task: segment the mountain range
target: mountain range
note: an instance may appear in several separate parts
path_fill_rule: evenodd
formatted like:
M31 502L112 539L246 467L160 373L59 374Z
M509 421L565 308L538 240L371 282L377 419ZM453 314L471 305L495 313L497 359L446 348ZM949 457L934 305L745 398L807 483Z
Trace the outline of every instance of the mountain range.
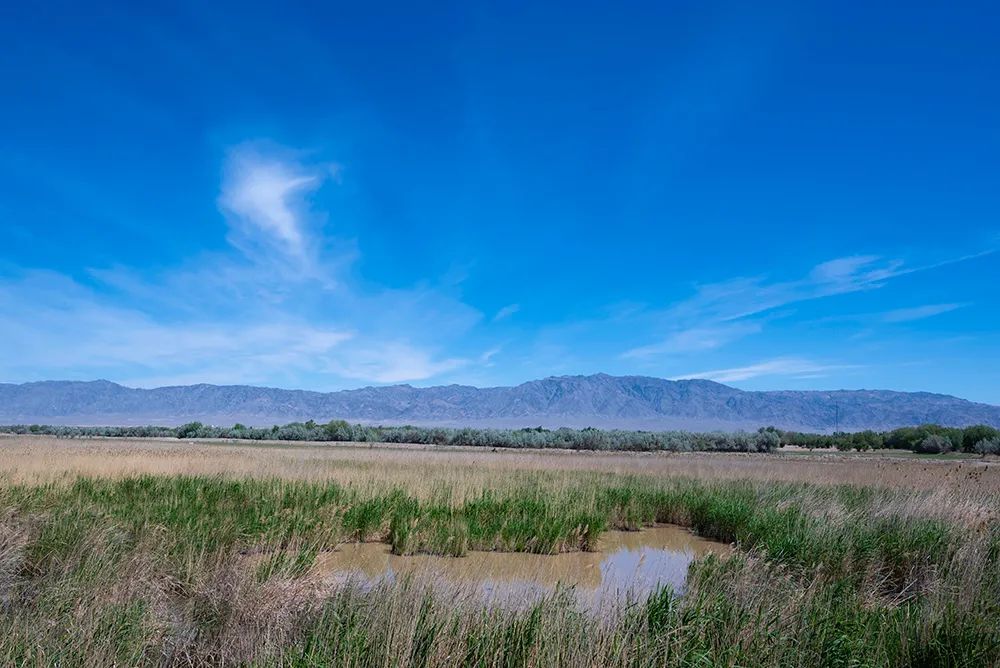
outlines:
M326 393L239 385L223 386L202 384L138 390L107 381L49 381L0 385L0 423L36 423L90 425L178 424L195 420L218 425L234 424L267 425L292 421L341 419L367 423L489 427L584 427L646 429L753 429L767 425L807 431L882 429L925 423L959 426L982 423L1000 427L1000 406L972 402L943 394L878 390L794 391L745 391L707 380L667 380L650 377L597 375L551 377L510 387L481 388L459 385L418 388L406 385L372 387Z

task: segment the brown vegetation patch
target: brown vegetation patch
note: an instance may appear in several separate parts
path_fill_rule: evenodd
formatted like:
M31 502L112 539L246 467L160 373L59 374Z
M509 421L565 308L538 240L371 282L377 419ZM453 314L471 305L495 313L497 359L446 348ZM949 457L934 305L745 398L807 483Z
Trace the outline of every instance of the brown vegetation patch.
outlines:
M327 443L291 444L279 442L195 441L168 439L61 439L43 436L0 437L0 475L10 481L33 482L80 475L118 478L141 474L168 475L215 475L337 481L347 484L397 485L427 495L444 485L467 492L491 487L499 472L515 477L519 474L551 474L557 485L562 473L613 473L661 477L676 476L713 480L746 479L769 482L796 482L919 489L961 490L968 494L1000 492L1000 463L987 460L955 460L846 454L794 454L585 452L558 450L491 450L470 447Z

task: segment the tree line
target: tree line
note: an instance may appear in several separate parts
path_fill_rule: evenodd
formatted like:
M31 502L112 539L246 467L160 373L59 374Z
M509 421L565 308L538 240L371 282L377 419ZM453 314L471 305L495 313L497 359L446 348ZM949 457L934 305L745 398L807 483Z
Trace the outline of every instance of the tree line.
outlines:
M769 452L779 445L779 436L772 431L695 433L680 431L651 432L647 431L560 428L552 430L540 427L519 429L495 429L361 425L339 420L322 423L311 421L268 427L253 427L237 424L231 427L214 426L193 422L176 427L160 426L78 427L74 426L20 425L0 427L2 431L18 434L43 434L66 438L90 437L175 438L183 439L210 438L252 440L315 441L441 445L454 445L499 448L550 448L584 450Z
M809 448L834 448L845 451L850 450L862 451L884 449L896 449L928 454L941 454L951 452L960 452L984 454L1000 454L1000 430L987 425L975 425L962 428L944 427L933 423L884 431L837 432L830 434L821 434L780 430L773 427L765 428L777 435L781 445L794 445Z
M839 432L824 434L782 430L769 426L754 432L709 432L616 430L562 428L551 430L540 427L517 429L495 429L361 425L339 420L321 423L310 420L269 427L252 427L239 424L226 427L193 422L178 426L121 426L91 427L36 425L16 425L0 427L2 431L17 434L42 434L65 438L100 437L266 440L451 445L500 448L551 448L579 450L769 452L782 445L862 451L884 449L896 449L931 454L958 452L1000 455L1000 430L984 425L954 428L931 424L880 431Z

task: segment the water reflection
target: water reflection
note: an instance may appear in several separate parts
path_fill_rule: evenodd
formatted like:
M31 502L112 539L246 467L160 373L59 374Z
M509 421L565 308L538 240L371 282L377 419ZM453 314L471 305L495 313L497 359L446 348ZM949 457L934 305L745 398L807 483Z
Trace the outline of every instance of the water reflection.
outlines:
M542 594L553 590L557 584L574 587L592 602L598 603L610 596L621 598L628 596L641 597L664 585L669 585L678 591L682 591L689 564L695 559L712 553L723 558L732 552L730 546L702 539L683 528L674 526L656 526L637 532L608 532L602 535L598 551L545 555L493 552L472 552L460 558L429 555L399 556L391 554L387 545L379 543L344 544L336 551L320 555L314 567L317 574L336 580L358 579L370 583L393 580L402 575L411 575L475 589L491 600L531 598L531 594Z

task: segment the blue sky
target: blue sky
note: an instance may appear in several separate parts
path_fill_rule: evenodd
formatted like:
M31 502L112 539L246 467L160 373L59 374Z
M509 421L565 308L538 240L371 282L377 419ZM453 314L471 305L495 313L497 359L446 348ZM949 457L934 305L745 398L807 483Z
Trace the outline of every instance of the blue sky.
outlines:
M154 14L133 3L9 7L0 28L4 103L0 108L0 309L0 381L106 378L134 386L196 383L246 383L328 390L371 384L509 384L548 375L604 373L710 378L748 389L882 388L937 391L1000 404L1000 85L999 15L988 3L915 7L910 3L647 3L459 3L303 6L180 2Z

